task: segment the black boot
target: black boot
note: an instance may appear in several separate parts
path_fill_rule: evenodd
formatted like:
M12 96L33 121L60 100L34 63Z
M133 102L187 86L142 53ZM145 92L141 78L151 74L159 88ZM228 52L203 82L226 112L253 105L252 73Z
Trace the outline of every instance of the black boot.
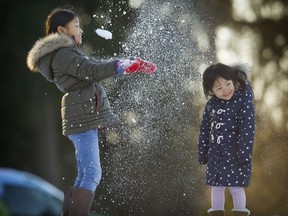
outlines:
M79 188L72 188L72 195L70 200L69 211L69 216L88 216L90 212L91 207L94 199L95 193L85 189Z
M71 197L72 187L70 186L68 186L64 188L64 195L63 206L61 216L68 216L69 214L69 205Z

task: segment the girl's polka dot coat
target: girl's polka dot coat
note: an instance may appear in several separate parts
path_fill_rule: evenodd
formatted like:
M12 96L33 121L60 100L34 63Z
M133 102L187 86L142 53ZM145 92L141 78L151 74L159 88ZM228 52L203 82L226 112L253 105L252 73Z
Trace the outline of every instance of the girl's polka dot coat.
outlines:
M206 171L205 183L212 186L229 186L246 187L250 184L252 169L252 154L255 130L255 111L253 103L254 96L252 88L249 82L247 80L248 90L239 89L235 92L233 97L228 101L222 100L215 97L211 98L206 104L200 129L200 133L198 147L198 160L200 164L207 164Z

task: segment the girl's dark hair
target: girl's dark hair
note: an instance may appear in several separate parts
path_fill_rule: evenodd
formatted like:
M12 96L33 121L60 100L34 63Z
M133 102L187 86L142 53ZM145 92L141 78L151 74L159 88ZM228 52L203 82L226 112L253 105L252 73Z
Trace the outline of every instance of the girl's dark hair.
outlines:
M76 17L79 16L71 10L60 8L56 8L58 9L53 10L48 16L45 23L46 35L57 32L57 27L60 26L64 27Z
M247 85L245 81L247 77L246 78L246 73L241 70L237 68L231 67L221 63L217 63L210 66L204 71L203 76L203 87L204 93L207 99L210 96L212 96L211 92L215 81L216 80L220 77L221 77L227 80L232 80L236 88L242 87L245 91L247 89Z

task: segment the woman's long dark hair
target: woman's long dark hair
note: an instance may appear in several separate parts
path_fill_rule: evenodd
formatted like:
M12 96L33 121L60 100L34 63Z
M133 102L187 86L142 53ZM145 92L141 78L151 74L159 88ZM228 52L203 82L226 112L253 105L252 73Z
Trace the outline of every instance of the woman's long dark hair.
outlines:
M48 16L45 23L46 35L57 32L57 27L60 26L64 27L76 17L79 16L71 10L60 8L56 8L58 9L53 10Z

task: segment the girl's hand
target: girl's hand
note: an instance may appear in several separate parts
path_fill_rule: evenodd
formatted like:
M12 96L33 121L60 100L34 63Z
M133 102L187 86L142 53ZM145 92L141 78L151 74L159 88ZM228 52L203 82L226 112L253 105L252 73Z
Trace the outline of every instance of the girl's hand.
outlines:
M136 72L138 72L138 71L140 67L140 63L137 61L133 59L134 60L126 59L124 60L119 60L116 65L116 70L118 74L128 74Z
M116 70L118 74L129 74L137 72L143 72L147 74L150 74L156 71L157 68L156 65L150 62L142 60L141 58L134 58L136 59L131 59L119 60L116 65Z
M154 73L157 69L156 65L150 62L142 60L141 58L136 58L136 61L139 62L140 66L139 71L148 74Z

